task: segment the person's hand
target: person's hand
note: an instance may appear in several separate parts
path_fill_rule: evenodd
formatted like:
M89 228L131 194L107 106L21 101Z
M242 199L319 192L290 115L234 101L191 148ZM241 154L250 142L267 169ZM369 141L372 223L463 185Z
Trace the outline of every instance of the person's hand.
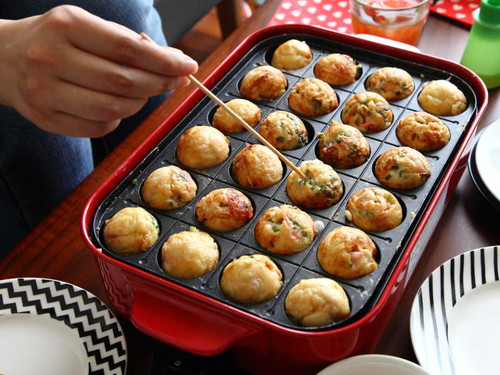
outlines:
M59 6L42 15L15 21L0 20L0 103L14 107L18 112L44 130L65 135L88 137L98 137L108 133L118 126L120 120L137 112L145 103L150 96L168 92L189 82L186 76L195 72L198 66L194 60L172 49L158 46L146 40L136 33L120 25L106 21L74 6Z

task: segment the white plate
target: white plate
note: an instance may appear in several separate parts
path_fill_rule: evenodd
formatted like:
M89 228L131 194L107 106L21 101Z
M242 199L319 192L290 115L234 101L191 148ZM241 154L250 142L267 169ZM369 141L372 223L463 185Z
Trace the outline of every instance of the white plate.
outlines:
M412 342L419 363L430 373L443 375L498 374L498 354L500 350L500 326L497 321L500 314L500 247L494 246L469 251L447 261L431 273L421 286L413 302L410 318L410 330Z
M342 360L331 365L321 371L316 375L389 375L430 375L416 364L401 358L385 355L359 355Z
M88 374L125 375L127 361L125 340L120 324L110 310L96 297L85 290L71 284L55 280L36 278L20 278L14 279L0 280L0 374L19 374L55 375L62 374L83 375Z
M500 119L486 126L477 143L475 151L475 160L479 176L486 187L496 199L500 201Z
M468 159L468 166L470 177L477 189L486 200L495 208L500 211L500 201L492 194L490 190L483 182L478 170L476 160L476 152L478 141L481 140L482 135L486 129L483 129L476 137Z

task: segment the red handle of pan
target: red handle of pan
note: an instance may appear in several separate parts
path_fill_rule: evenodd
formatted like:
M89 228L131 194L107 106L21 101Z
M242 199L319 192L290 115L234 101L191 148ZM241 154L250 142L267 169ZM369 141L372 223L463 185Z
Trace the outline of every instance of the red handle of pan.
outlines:
M147 334L170 345L197 355L208 356L218 355L235 346L238 341L263 329L238 319L213 306L201 302L189 296L190 291L186 290L187 294L165 288L161 288L151 282L133 275L129 275L128 279L132 286L134 294L130 314L130 319L137 328Z

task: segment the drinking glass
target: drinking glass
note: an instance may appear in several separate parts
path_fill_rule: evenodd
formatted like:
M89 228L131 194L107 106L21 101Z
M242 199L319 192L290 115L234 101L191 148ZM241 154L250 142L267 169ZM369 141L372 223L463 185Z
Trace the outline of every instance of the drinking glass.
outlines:
M355 34L370 34L417 46L421 33L429 12L429 0L350 0L351 13L353 30Z

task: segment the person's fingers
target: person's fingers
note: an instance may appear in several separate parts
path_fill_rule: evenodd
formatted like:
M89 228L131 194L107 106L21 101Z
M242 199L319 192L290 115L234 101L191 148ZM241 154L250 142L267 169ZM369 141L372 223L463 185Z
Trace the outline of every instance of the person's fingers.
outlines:
M86 119L82 119L74 115L62 112L57 112L52 115L51 122L46 130L51 131L51 125L57 126L57 131L59 134L76 137L82 137L97 138L108 134L118 127L121 121L120 119L109 121L90 121ZM64 125L64 132L61 133L60 129L62 129L61 125Z
M120 119L109 121L93 121L85 119L63 112L41 112L31 109L31 116L36 122L37 126L46 131L62 135L77 137L84 137L97 138L105 135L117 128L121 121Z
M62 81L58 81L51 84L50 88L43 90L43 97L38 100L36 104L39 108L48 108L53 111L57 111L64 112L85 119L93 121L111 121L128 117L140 110L146 102L148 98L132 98L108 94L91 90ZM34 97L32 92L31 97Z
M180 77L179 80L177 89L178 88L188 86L191 82L191 80L189 78L185 77Z
M147 99L131 99L97 92L61 81L51 81L50 85L43 81L28 85L28 90L24 96L26 100L22 101L16 109L31 121L41 128L45 130L64 135L97 137L105 134L112 130L119 124L120 120L137 112L145 103Z
M198 67L196 62L185 54L176 53L147 41L135 32L122 27L118 27L113 23L104 20L78 8L66 6L55 8L49 12L51 17L46 21L57 31L63 33L70 42L77 47L88 52L116 62L122 64L154 72L159 74L173 76L183 76L195 73ZM76 22L79 27L74 27Z
M165 48L166 49L173 52L184 54L185 53L181 50L173 47L167 46L163 48Z
M143 98L169 92L183 85L185 80L180 77L174 76L166 76L153 73L132 67L120 65L116 63L88 53L79 49L75 49L66 52L64 58L61 58L69 68L65 69L57 69L54 73L64 80L97 91L134 98Z

